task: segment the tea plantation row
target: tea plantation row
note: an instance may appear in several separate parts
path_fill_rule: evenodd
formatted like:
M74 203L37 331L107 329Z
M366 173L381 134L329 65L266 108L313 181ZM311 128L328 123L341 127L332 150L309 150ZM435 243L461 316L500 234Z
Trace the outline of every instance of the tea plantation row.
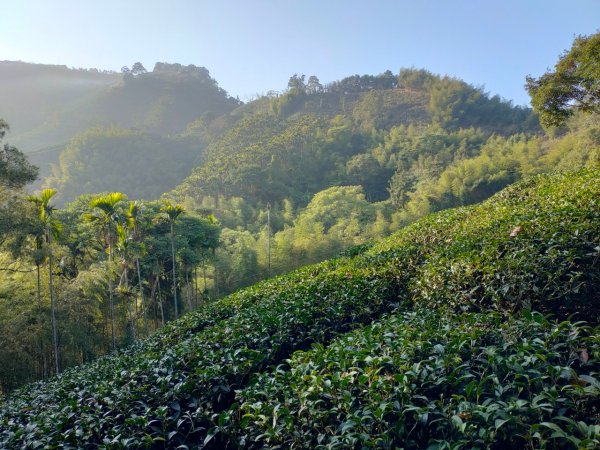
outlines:
M586 447L597 438L596 385L597 333L579 325L559 324L517 314L496 331L505 318L525 307L597 322L600 286L600 169L588 169L575 174L538 177L515 185L481 205L446 211L422 220L372 247L366 246L342 257L248 288L168 325L161 332L121 353L64 373L58 378L16 391L0 407L0 448L228 448L274 446L306 448L322 445L330 448L447 445L453 448L538 442L565 442ZM511 345L515 338L536 348L534 362L527 351ZM357 374L339 366L356 359ZM530 389L524 387L521 368L529 379L536 378ZM346 347L344 339L357 339L357 346ZM423 344L418 350L408 345L412 339ZM351 390L343 386L348 380L358 383ZM416 313L424 307L437 313ZM549 343L535 347L534 339ZM553 326L564 331L552 336ZM370 366L379 367L374 379ZM338 359L342 347L348 355ZM309 353L292 354L313 348Z
M530 313L507 319L497 313L464 313L454 316L420 311L397 315L359 331L345 335L326 348L317 346L309 352L297 352L286 366L280 366L271 373L259 375L256 381L240 393L241 421L222 426L241 447L258 448L426 448L431 449L454 448L600 448L599 404L600 328L594 329L566 321L558 323L545 319L540 313Z

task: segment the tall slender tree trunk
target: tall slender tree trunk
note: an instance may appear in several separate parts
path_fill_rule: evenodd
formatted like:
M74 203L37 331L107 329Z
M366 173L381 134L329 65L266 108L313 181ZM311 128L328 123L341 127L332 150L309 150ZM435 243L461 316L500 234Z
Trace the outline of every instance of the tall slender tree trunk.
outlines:
M271 206L269 202L267 205L267 243L268 265L268 278L272 277L271 276L271 237L270 216L270 212Z
M186 273L185 271L186 277L186 295L189 311L193 310L192 300L193 296L192 287L190 281L190 273L192 271L188 268L186 268Z
M134 301L133 299L134 309L134 314L136 318L136 321L139 316L139 305L137 297L137 294Z
M136 263L138 279L138 284L141 297L142 305L142 310L145 332L146 337L149 335L149 331L147 315L147 311L144 294L139 261L139 258L136 257Z
M111 323L112 350L115 351L116 349L115 323L114 312L113 285L112 287L112 275L111 271L112 265L112 254L111 235L109 229L108 236L108 273L109 295L109 303Z
M158 315L156 299L155 295L158 279L157 276L154 280L151 291L151 294L150 294L153 312L154 330L155 332L158 328Z
M108 320L105 313L103 313L102 316L103 325L102 328L102 342L104 343L109 341L108 330L109 327ZM110 352L110 345L107 345L106 348L107 352Z
M41 282L40 269L40 265L39 261L36 261L37 281L37 295L38 309L40 312L42 308L41 301Z
M218 270L215 266L213 275L214 291L214 299L219 298L219 283Z
M203 265L203 285L204 283L203 292L203 300L206 302L207 299L205 297L208 291L207 288L207 271L206 262L204 262Z
M131 325L131 329L132 337L135 342L136 339L136 324L134 316L134 307L132 304L134 301L133 296L131 296L131 301L127 301L127 307L130 321ZM127 291L129 294L128 283L129 283L128 276L127 266L125 261L125 266L122 274L120 284L123 280Z
M47 367L47 356L45 347L46 347L44 340L43 333L38 333L38 342L40 354L41 361L40 362L40 378L46 377L48 372ZM37 290L38 318L41 322L42 309L41 296L41 269L39 261L36 261L37 281Z
M48 247L49 267L49 285L51 309L51 322L53 337L53 342L55 361L55 366L56 374L60 373L59 357L58 340L57 332L56 313L56 309L54 293L53 280L54 282L53 273L53 254L51 246L52 245L51 232L46 229Z
M176 277L175 259L174 236L174 231L173 222L171 222L171 241L172 261L172 265L173 287L174 309L175 319L178 319L178 304L177 300Z
M197 265L195 265L194 268L194 278L193 282L194 288L194 309L198 309L198 288L197 269Z
M157 287L158 298L158 302L161 318L161 327L163 327L165 323L164 308L163 309L162 295L160 287L160 282L158 282Z

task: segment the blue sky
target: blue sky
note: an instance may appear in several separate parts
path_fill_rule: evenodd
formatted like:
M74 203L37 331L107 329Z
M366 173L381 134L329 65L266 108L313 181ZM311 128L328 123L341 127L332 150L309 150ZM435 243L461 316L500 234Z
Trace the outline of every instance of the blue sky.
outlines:
M355 74L377 74L389 69L396 73L403 67L425 68L435 73L455 76L519 104L529 104L523 85L526 74L537 76L555 64L559 55L570 46L575 35L600 31L600 0L594 0L411 0L294 0L168 0L17 0L5 2L0 15L0 60L16 60L115 70L140 60L150 71L156 61L206 66L221 87L245 100L269 90L283 90L292 73L315 75L324 83Z

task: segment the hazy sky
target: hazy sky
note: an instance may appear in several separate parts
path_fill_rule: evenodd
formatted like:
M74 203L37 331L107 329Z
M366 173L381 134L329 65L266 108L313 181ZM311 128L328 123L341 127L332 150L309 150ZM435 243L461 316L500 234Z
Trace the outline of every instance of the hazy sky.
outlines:
M317 75L323 84L353 74L377 74L389 69L396 73L403 67L425 68L435 73L456 76L519 104L528 104L523 85L526 74L539 75L556 63L559 54L570 47L575 35L594 33L600 29L600 0L369 0L209 0L3 0L0 15L0 60L16 60L115 70L140 60L150 71L157 61L205 66L220 85L231 94L246 100L258 93L285 89L289 76L295 73Z

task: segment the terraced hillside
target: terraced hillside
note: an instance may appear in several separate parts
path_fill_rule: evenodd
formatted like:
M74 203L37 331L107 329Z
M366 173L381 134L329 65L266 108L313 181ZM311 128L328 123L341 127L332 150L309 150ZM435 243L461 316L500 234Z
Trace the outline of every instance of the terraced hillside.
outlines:
M564 175L540 176L515 184L482 204L442 212L423 219L379 243L357 248L335 259L244 289L166 326L154 336L122 352L15 392L0 406L0 448L596 448L600 445L600 359L600 328L596 328L600 310L600 168Z

